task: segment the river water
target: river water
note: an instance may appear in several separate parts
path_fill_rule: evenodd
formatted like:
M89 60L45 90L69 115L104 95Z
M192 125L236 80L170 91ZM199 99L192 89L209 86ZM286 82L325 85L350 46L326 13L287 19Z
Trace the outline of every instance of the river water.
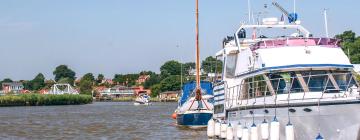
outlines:
M154 103L150 106L135 106L130 102L94 102L96 103L85 105L56 106L22 107L0 107L0 139L88 139L104 139L145 140L151 140L190 139L206 139L206 130L193 130L177 127L174 120L169 118L176 107L176 103Z

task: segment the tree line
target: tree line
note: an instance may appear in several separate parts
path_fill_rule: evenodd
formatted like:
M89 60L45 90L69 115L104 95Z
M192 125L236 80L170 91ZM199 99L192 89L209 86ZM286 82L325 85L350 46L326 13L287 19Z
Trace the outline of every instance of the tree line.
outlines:
M57 66L53 72L54 80L46 80L45 76L41 73L37 74L32 80L19 80L24 85L24 89L34 92L38 92L43 89L50 89L53 84L57 83L67 83L77 87L80 91L81 94L85 94L92 95L94 88L100 86L111 87L117 85L121 85L130 87L133 86L141 86L135 81L142 75L149 75L149 78L145 82L140 85L145 87L144 88L153 90L153 96L157 96L159 92L170 91L175 91L180 89L180 77L183 77L183 81L191 80L190 75L190 71L196 67L194 62L183 63L173 60L164 63L160 68L160 74L150 71L143 71L139 73L127 74L115 74L112 79L112 83L104 82L105 78L103 74L99 74L95 77L92 73L87 73L80 78L80 79L76 81L76 73L66 65L61 65ZM217 71L221 71L222 62L212 57L209 57L204 60L202 64L202 68L205 73L213 72ZM13 82L10 78L4 78L0 83ZM0 90L2 90L2 86L0 86Z
M68 83L79 88L81 94L87 94L91 95L94 88L98 86L102 86L109 87L116 85L122 85L130 87L133 86L138 86L136 80L142 75L149 75L150 77L145 82L141 84L144 88L152 90L152 96L156 96L160 93L166 91L175 91L180 90L181 86L181 81L185 82L187 81L194 80L194 76L191 74L191 70L195 69L195 63L193 62L182 63L174 60L171 60L164 63L160 68L160 73L156 73L151 71L143 71L139 73L125 74L115 74L112 79L113 83L102 82L106 79L103 74L99 74L95 77L92 73L88 73L83 76L79 81L75 81L76 79L76 73L67 66L65 65L61 65L55 68L53 72L54 80L46 80L42 73L37 74L32 80L20 80L23 84L25 89L32 91L38 91L42 89L49 89L53 84L58 83ZM341 40L340 44L343 50L353 64L360 64L360 36L355 36L357 35L353 31L349 30L335 36L336 38ZM222 71L222 62L210 56L201 62L201 68L204 73L213 73ZM11 78L4 78L0 83L8 82L12 82ZM2 88L0 85L0 91Z

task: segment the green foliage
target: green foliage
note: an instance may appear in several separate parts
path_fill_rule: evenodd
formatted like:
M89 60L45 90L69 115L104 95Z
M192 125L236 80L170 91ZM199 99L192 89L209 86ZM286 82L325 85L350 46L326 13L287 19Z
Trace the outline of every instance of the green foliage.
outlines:
M157 73L150 71L149 71L142 71L138 74L141 75L152 75Z
M103 74L98 74L96 81L96 83L97 85L101 83L102 83L102 82L105 78Z
M45 94L47 95L37 94L22 94L20 95L10 95L0 96L0 106L33 106L54 105L75 105L92 103L92 97L88 95L73 95L69 94L57 95L53 95Z
M46 80L45 83L45 85L43 89L50 89L55 83L55 81L51 80Z
M160 84L156 84L152 86L151 86L150 90L151 88L151 97L157 97L161 91L161 85Z
M188 62L184 64L183 65L183 75L187 76L190 75L190 72L193 68L194 70L196 66L195 62Z
M85 80L93 82L95 81L95 79L92 73L88 73L84 75L81 80Z
M356 34L350 30L351 31L346 31L341 34L335 36L335 38L341 39L341 44L342 48L345 53L350 59L351 63L356 64L360 63L360 36L356 37Z
M161 76L163 77L167 77L171 75L180 75L181 71L181 63L177 62L179 61L170 60L172 61L168 61L163 64L160 68Z
M124 74L126 75L120 74L115 74L114 79L113 77L113 81L119 84L125 85L128 86L132 86L136 84L136 80L138 79L139 75L140 74Z
M170 76L164 79L160 82L161 88L161 92L168 91L175 91L180 90L181 86L180 88L181 84L181 80L179 75L174 75Z
M71 83L71 85L75 82L73 81L77 78L75 77L76 73L72 70L67 67L69 66L63 65L61 65L57 67L56 68L53 73L55 76L55 81L59 82L62 79L66 78L70 85Z
M62 78L56 82L63 84L72 84L74 80L70 78L66 77L67 78Z
M92 73L88 73L84 75L81 79L79 85L80 90L80 94L92 95L93 88L94 82L95 84L95 79Z
M149 79L145 81L144 86L143 84L144 88L148 89L152 86L156 84L160 83L161 79L160 75L154 73L152 74L151 74Z
M31 86L31 90L39 90L45 87L45 78L43 74L41 73L39 73L34 79L30 81Z
M218 73L222 71L222 61L218 60L215 58L211 56L207 57L204 61L202 61L201 67L204 71L206 73L213 73L217 72Z

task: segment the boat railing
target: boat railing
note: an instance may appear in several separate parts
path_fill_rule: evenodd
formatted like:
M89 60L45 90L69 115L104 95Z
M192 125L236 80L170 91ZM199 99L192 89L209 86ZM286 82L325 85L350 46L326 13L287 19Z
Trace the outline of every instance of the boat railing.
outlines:
M302 76L283 77L279 78L264 79L257 77L248 78L241 83L233 86L225 87L225 101L227 107L231 107L235 105L250 105L256 103L258 100L266 102L264 97L273 97L274 100L277 100L277 96L287 94L286 100L297 100L316 99L320 99L325 98L323 94L341 93L345 96L353 93L351 89L354 85L357 89L358 85L354 78L352 73L327 73L323 74L319 74ZM294 95L297 94L297 97L292 98L291 95ZM253 100L250 104L249 100ZM262 76L267 77L266 74Z
M335 47L339 47L340 40L339 39L329 38L292 38L286 37L288 38L270 39L260 41L256 43L252 46L251 47L252 50L255 50L263 48L272 48L288 46L318 46Z

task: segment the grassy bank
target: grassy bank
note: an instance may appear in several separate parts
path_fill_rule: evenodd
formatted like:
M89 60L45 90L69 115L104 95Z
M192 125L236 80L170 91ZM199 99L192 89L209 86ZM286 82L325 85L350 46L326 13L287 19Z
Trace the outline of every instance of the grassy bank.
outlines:
M53 95L45 94L47 95L39 94L23 94L19 95L8 95L0 96L0 106L35 106L56 105L74 105L87 104L92 102L92 97L89 95L72 95L68 94L60 95Z

